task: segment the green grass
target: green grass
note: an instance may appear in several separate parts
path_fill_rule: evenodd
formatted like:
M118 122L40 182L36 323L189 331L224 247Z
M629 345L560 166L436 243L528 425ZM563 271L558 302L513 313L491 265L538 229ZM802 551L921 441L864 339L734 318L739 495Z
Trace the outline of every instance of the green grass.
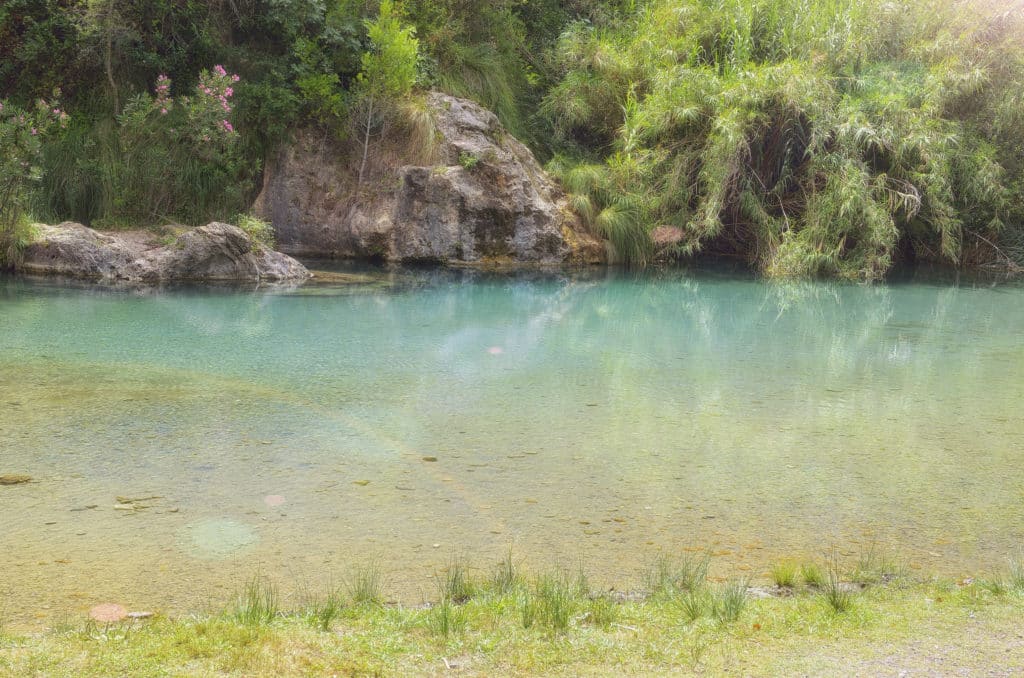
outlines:
M857 603L840 615L812 589L796 588L790 595L761 599L747 598L743 580L695 590L674 599L592 596L581 590L578 572L563 570L540 574L528 588L504 594L489 584L462 606L443 601L428 608L374 605L346 609L344 615L330 615L330 634L311 621L309 606L293 611L279 609L276 589L257 577L244 586L238 605L211 617L156 618L102 626L79 621L49 631L25 633L7 626L0 636L0 676L47 675L103 676L200 675L253 676L326 675L435 675L447 672L452 663L468 675L812 675L833 674L840 665L845 672L869 675L905 671L911 674L950 673L963 674L1012 673L1024 670L1024 654L1008 651L1019 646L1018 627L1024 608L1024 591L1010 588L995 597L980 583L928 580L870 585L858 597ZM701 601L692 620L682 613L687 600ZM532 623L523 624L523 605L532 605Z
M253 626L270 623L280 614L278 590L275 585L269 581L257 575L248 581L238 596L231 617L240 624Z
M645 584L647 592L653 597L660 598L671 598L684 593L694 591L703 587L706 581L710 559L708 553L699 557L688 555L675 558L663 555L650 566L645 574Z
M686 622L691 623L695 622L710 613L712 602L711 594L706 590L702 588L689 591L679 598L679 602L680 610Z
M524 629L541 628L556 632L564 632L569 629L574 617L582 606L584 597L589 592L582 588L579 576L575 577L566 572L545 573L537 577L532 590L521 594L520 610L522 625Z
M336 589L330 591L322 597L316 598L307 604L307 613L310 623L313 627L325 632L330 631L334 622L339 618L345 607L344 595Z
M379 565L372 563L357 567L352 574L347 586L347 590L350 600L354 605L371 606L380 605L383 601L383 586L382 575Z
M273 250L275 247L275 237L272 225L266 221L252 215L246 214L239 214L234 218L234 223L252 239L256 243L260 246Z
M628 19L600 30L583 23L570 26L560 38L556 55L564 70L540 108L560 136L562 152L548 166L565 184L572 205L587 224L609 239L625 262L642 266L654 258L676 258L707 252L744 258L765 274L778 277L830 276L869 281L881 279L904 253L953 264L1011 263L1021 255L1023 202L1018 189L1024 177L1019 140L1024 134L1019 95L1024 77L1021 36L1024 14L1009 4L913 0L654 0L639 4ZM674 227L678 239L662 240L656 253L650 231L661 226Z
M747 592L748 584L746 580L737 580L725 584L719 587L712 593L711 602L711 616L720 623L733 623L739 619L747 605Z
M1008 577L1009 585L1015 592L1024 593L1024 560L1019 556L1010 559L1008 571Z
M786 560L773 565L771 569L771 579L776 586L786 588L793 588L797 582L798 568L796 563L790 560Z
M463 604L473 596L477 587L469 578L465 566L460 559L452 559L448 564L443 573L436 576L441 600L456 604Z
M828 563L826 580L821 585L819 594L827 604L830 609L836 613L845 613L851 609L854 599L854 593L849 583L842 580L837 552L833 550Z
M443 639L447 639L452 636L463 632L467 625L466 613L460 607L454 604L448 599L442 599L439 603L431 608L426 618L426 626L433 635Z
M493 590L500 594L508 594L519 590L524 586L524 582L513 559L511 549L504 558L503 558L494 566L490 580L490 584Z
M822 587L825 582L825 576L819 564L812 562L807 562L800 565L800 577L807 586L818 588Z

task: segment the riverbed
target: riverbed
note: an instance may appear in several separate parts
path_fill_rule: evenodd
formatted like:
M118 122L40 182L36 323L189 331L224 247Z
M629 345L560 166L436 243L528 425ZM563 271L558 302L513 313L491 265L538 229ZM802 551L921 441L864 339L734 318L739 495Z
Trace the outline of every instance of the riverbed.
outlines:
M868 550L894 555L911 571L955 576L999 567L1024 544L1024 285L919 275L871 286L825 282L767 282L733 269L500 273L441 270L342 268L340 274L300 287L131 288L0 277L0 474L31 475L31 483L0 487L0 619L10 623L51 623L107 601L174 614L218 609L254 574L273 579L288 599L342 584L354 568L371 562L383 572L388 598L412 604L437 597L430 578L455 557L480 568L511 552L528 569L583 565L597 587L636 588L642 569L663 554L712 553L712 575L760 577L779 558L821 559L834 548L851 561Z

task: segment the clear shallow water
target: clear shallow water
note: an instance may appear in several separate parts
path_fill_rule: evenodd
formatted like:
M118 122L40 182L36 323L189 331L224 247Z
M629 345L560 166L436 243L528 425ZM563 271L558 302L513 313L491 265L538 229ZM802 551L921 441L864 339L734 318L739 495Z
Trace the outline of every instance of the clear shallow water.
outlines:
M714 573L759 575L781 557L819 557L833 545L851 556L869 548L897 553L914 569L952 575L997 567L1024 542L1024 286L902 283L872 287L818 283L766 283L736 276L669 271L640 276L617 274L503 276L409 271L366 273L362 284L319 284L293 290L185 289L149 292L0 279L0 473L30 474L33 484L0 487L0 617L15 623L77 614L105 600L175 613L221 605L251 574L268 574L290 595L342 581L351 565L377 559L394 597L410 603L435 597L430 577L454 555L484 566L512 549L531 568L582 562L597 584L627 588L659 553L712 548Z

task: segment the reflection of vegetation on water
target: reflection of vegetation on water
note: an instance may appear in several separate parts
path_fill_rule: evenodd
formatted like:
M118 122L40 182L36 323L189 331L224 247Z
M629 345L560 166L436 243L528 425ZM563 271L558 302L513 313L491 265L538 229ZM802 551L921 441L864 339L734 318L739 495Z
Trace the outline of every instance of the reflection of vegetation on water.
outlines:
M37 600L44 587L57 611L91 591L119 591L125 580L138 581L138 596L190 611L224 583L241 561L258 560L271 571L298 570L320 585L323 565L369 549L394 566L402 595L423 594L406 570L439 568L453 543L475 554L496 555L513 542L550 564L571 551L586 557L599 581L618 581L645 559L707 544L713 547L710 573L756 572L780 557L804 558L833 541L847 554L873 541L905 551L911 571L951 575L984 567L1022 538L1018 442L1024 434L1014 408L1024 362L1018 336L1024 317L1019 287L765 283L729 274L665 270L644 274L537 272L512 277L444 270L387 272L388 287L330 296L187 290L142 295L123 290L89 291L17 281L1 284L0 382L20 385L0 411L6 473L30 474L36 482L4 492L13 520L0 542L12 555L18 601ZM189 526L218 520L251 527L254 537L202 560ZM118 495L166 497L149 510L112 510ZM163 569L151 579L130 574L155 562Z

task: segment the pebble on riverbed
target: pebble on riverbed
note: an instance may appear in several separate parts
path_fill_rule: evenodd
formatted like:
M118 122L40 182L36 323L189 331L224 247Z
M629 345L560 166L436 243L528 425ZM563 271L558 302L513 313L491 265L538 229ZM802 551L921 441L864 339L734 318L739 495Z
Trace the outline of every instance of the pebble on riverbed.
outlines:
M108 623L118 622L124 619L128 616L128 610L124 607L120 605L112 603L106 603L97 605L90 609L89 616L94 620L99 622Z

